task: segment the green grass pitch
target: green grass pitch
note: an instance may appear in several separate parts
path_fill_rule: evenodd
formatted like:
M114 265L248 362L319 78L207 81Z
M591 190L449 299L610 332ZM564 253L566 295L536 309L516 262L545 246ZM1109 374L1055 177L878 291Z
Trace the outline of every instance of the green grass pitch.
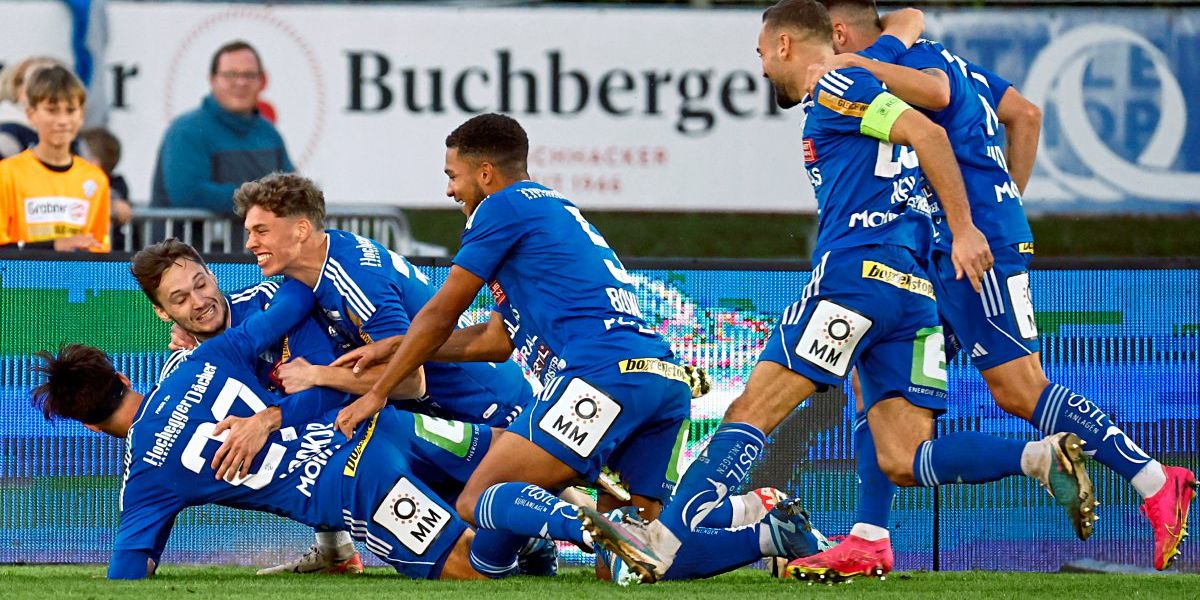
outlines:
M1025 600L1037 598L1073 599L1118 598L1200 598L1200 575L1103 575L973 572L895 572L884 581L864 580L833 586L807 585L771 579L763 570L744 569L709 580L667 583L623 589L593 579L589 571L570 569L553 578L512 578L500 581L466 582L410 581L391 574L385 569L371 569L359 577L301 576L256 577L250 567L210 567L164 566L159 575L146 581L112 582L104 580L104 566L91 565L57 565L53 566L0 566L0 599L15 598L157 600L176 598L236 598L240 600L277 599L351 599L415 597L424 598L509 598L525 600L547 600L625 596L669 598L716 598L756 600L765 597L846 598L871 597L901 598L1011 598Z

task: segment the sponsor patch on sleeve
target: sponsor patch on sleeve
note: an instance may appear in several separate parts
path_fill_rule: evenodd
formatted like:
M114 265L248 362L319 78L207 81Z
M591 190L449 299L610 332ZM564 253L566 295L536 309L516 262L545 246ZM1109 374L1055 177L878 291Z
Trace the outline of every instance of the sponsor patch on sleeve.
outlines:
M817 93L817 101L823 106L833 111L843 115L858 118L863 118L870 105L863 103L855 102L826 93Z
M805 163L812 163L817 161L817 154L814 142L812 138L803 138L803 150Z

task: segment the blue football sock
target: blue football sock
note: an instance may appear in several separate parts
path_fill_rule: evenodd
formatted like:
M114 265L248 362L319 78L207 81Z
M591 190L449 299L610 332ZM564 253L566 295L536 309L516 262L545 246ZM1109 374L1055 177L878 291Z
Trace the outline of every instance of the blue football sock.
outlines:
M731 502L732 496L726 499L722 504L712 509L703 519L699 525L700 527L715 528L731 528L734 515L734 510Z
M934 440L924 442L917 450L913 464L913 473L918 485L928 487L954 483L980 483L993 481L1012 475L1022 475L1021 458L1026 442L996 437L976 432L962 431L950 434Z
M732 530L697 527L688 538L688 542L682 545L664 579L671 580L695 579L709 577L732 570L761 559L764 555L761 549L759 526L750 526Z
M520 535L523 539L531 537L541 537L587 545L584 540L582 523L578 519L577 507L560 499L548 491L536 485L515 482L492 485L481 495L475 510L475 520L480 529L501 530Z
M1033 424L1045 434L1068 432L1076 434L1084 443L1084 452L1111 469L1127 480L1131 480L1151 459L1143 450L1120 430L1102 410L1084 397L1060 385L1050 384L1041 394L1033 413Z
M658 519L681 541L690 531L696 528L713 509L725 503L730 491L737 489L762 451L765 441L765 435L755 427L746 423L723 423L712 436L705 450L688 469L677 486L672 500L665 506Z
M889 520L891 506L896 492L896 487L880 468L872 435L865 414L859 413L855 418L853 434L859 484L857 490L857 509L856 522L869 524L887 529Z
M480 528L476 530L471 546L469 557L470 563L475 570L488 577L493 579L505 577L516 574L518 565L518 552L528 540L528 536L522 536L505 531Z

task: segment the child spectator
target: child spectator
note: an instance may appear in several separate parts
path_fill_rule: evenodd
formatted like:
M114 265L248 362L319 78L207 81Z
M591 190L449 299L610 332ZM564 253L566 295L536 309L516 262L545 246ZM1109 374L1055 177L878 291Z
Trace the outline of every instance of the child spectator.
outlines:
M27 58L4 68L0 73L0 159L14 156L24 150L30 148L37 143L37 134L30 124L26 115L27 101L25 94L25 84L38 69L61 64L57 60L49 57L36 56Z
M98 127L86 129L80 132L78 145L81 156L101 168L108 177L110 188L112 231L112 248L124 249L126 233L124 226L131 220L133 214L128 185L123 176L114 173L121 157L121 144L117 137L106 128Z
M74 74L59 65L37 70L26 84L27 116L40 138L36 146L0 162L0 244L15 244L27 248L52 248L59 251L88 250L94 252L110 252L110 195L107 177L100 168L73 154L70 148L83 123L86 91Z

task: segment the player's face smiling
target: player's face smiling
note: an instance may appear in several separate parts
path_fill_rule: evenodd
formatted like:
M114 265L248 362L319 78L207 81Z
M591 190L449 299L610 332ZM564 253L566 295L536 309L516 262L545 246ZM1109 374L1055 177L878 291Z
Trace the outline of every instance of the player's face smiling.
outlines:
M246 249L252 253L264 278L280 274L300 256L301 245L300 232L297 224L300 219L295 217L281 217L260 206L252 206L246 213Z
M461 211L469 217L486 196L476 177L479 165L460 157L456 148L447 148L444 171L448 178L446 195L452 198L461 205Z
M780 33L764 26L759 33L757 51L762 63L763 74L772 84L775 90L776 102L782 109L787 109L799 103L803 99L788 91L789 66L785 64L783 43ZM789 48L793 45L789 36Z
M212 273L193 261L180 259L163 273L156 295L161 306L155 307L158 314L164 321L173 321L186 331L198 337L209 336L220 332L227 323L228 307Z

